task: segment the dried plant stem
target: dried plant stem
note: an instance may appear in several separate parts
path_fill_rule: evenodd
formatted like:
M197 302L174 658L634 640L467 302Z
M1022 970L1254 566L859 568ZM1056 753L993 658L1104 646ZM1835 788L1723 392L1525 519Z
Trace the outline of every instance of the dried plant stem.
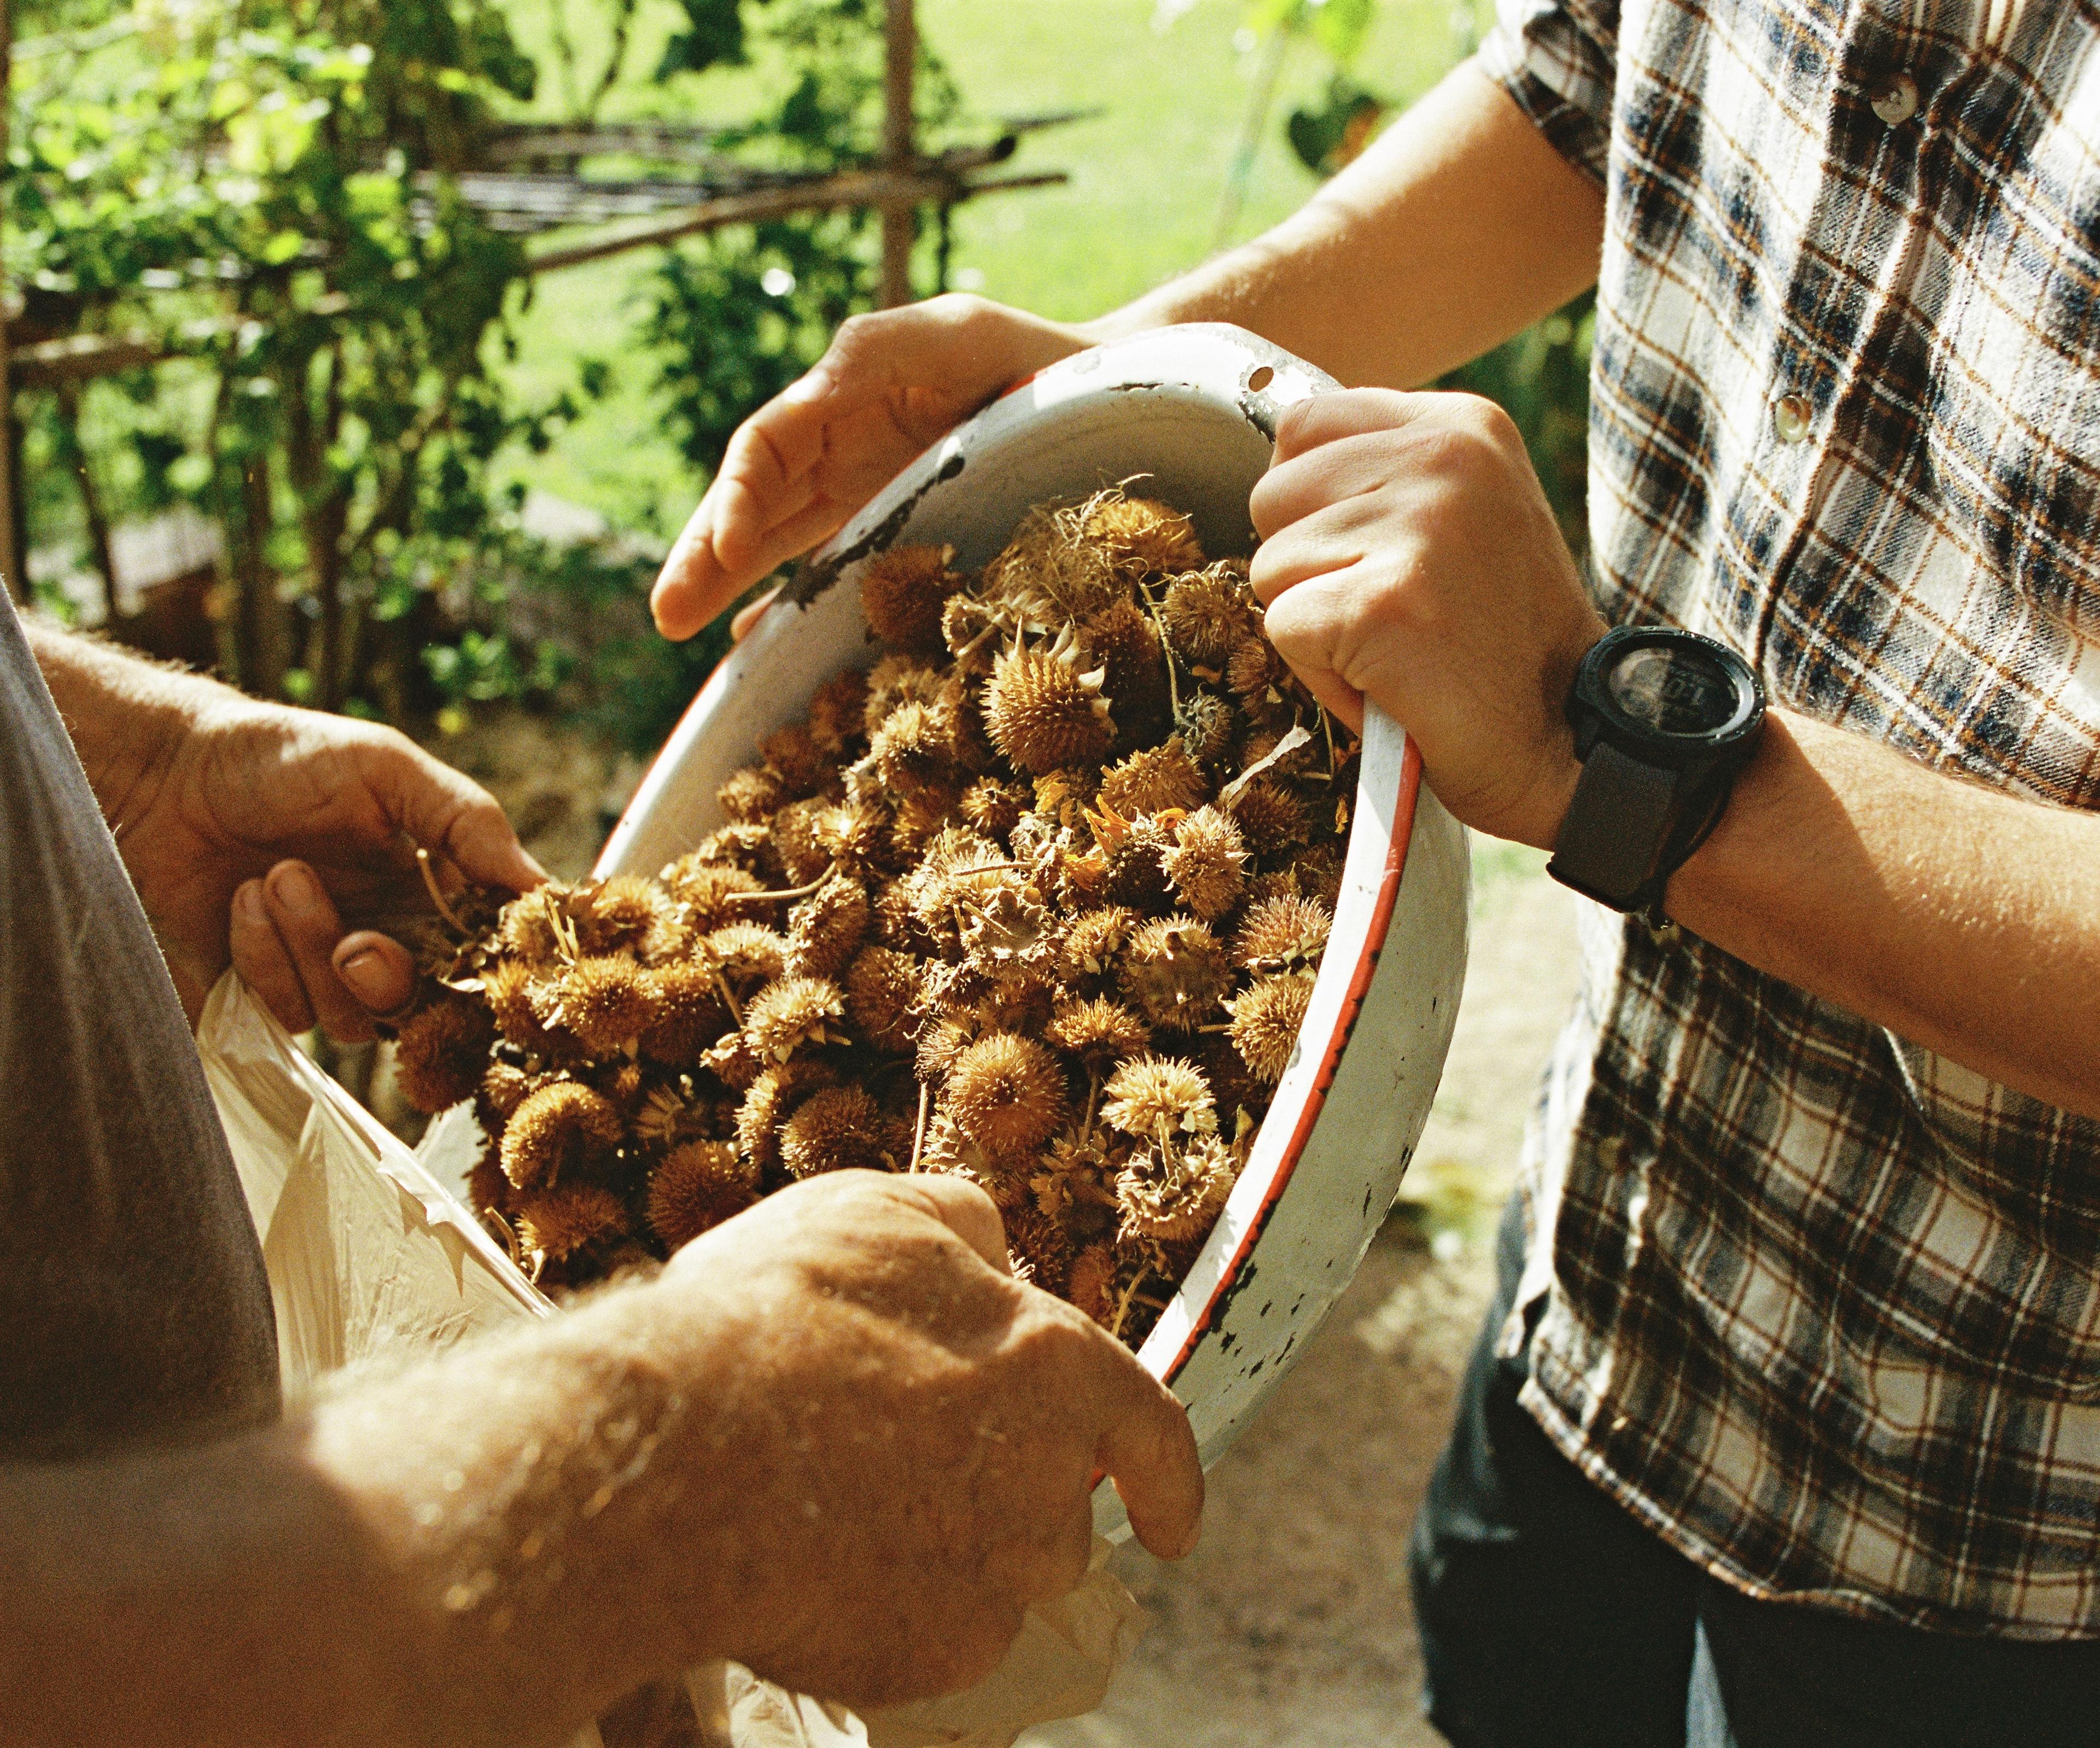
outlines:
M720 965L711 960L708 962L708 969L717 992L722 998L738 1027L741 1029L744 1022L741 1009L723 974Z
M448 925L462 935L471 933L448 904L436 881L428 850L418 845L415 852L418 869L434 904Z
M485 1226L492 1226L505 1245L509 1256L514 1265L523 1267L521 1247L514 1229L505 1216L495 1208L486 1208L480 1211L480 1217Z
M929 1086L923 1081L920 1085L911 1159L908 1171L915 1173L920 1171L929 1105Z
M1034 864L1023 860L1007 860L951 871L950 877L956 879L968 878L990 872L1028 869Z
M1169 686L1171 708L1175 716L1178 717L1180 711L1176 665L1167 631L1159 609L1150 592L1140 585L1140 592L1159 638Z
M792 900L811 895L824 885L838 869L835 861L823 873L810 882L796 888L777 891L729 894L721 901L729 904Z
M1138 1272L1122 1294L1110 1331L1112 1336L1119 1337L1131 1304L1136 1294L1137 1288L1145 1281L1152 1271L1148 1264Z

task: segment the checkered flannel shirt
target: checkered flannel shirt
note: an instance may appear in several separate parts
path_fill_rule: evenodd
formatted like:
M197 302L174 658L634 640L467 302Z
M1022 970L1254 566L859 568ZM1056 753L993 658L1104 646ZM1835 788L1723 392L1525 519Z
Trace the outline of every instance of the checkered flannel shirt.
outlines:
M1554 144L1608 192L1590 411L1590 541L1603 609L1613 622L1679 624L1725 640L1754 664L1778 704L1882 741L1923 763L2059 807L2100 808L2100 10L2088 0L1506 0L1482 61ZM1668 944L1601 909L1586 917L1585 987L1547 1076L1524 1172L1532 1253L1504 1351L1521 1349L1525 1304L1536 1318L1524 1402L1569 1456L1681 1551L1744 1591L1942 1630L2043 1638L2100 1635L2100 1126L2007 1089L1688 937Z

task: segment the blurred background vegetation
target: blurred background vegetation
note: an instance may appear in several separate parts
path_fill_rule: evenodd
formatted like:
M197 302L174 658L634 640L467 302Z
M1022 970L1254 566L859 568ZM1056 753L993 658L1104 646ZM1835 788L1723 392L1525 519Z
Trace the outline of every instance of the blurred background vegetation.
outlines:
M865 210L785 216L539 274L505 174L558 168L604 192L708 175L850 173L882 156L881 0L141 0L130 11L69 0L16 7L4 235L16 352L18 561L46 604L275 694L452 732L479 704L506 700L644 753L659 741L723 647L720 630L673 650L647 630L646 583L736 422L814 360L837 320L876 296L878 222ZM920 0L917 112L921 151L1012 154L1005 172L1067 172L1062 185L1019 188L923 212L914 289L967 289L1062 318L1096 315L1282 217L1475 45L1486 10L1468 0ZM1580 538L1588 331L1577 306L1458 373L1517 416L1564 522ZM618 151L545 152L552 130L587 130L599 149L620 129ZM64 361L90 342L125 368L93 375Z

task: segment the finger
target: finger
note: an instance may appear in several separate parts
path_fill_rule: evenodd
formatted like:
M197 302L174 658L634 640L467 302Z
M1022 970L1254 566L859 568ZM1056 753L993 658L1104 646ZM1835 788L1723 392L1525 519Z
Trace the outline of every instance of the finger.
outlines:
M232 904L229 936L231 958L244 982L278 1021L294 1034L307 1031L315 1025L314 1012L289 953L270 919L262 880L249 880L236 890Z
M1418 425L1411 433L1374 432L1345 436L1287 461L1276 464L1257 482L1250 496L1249 511L1259 534L1266 541L1316 516L1348 512L1360 518L1380 505L1373 495L1406 485L1410 460L1423 450L1419 439L1425 427Z
M337 975L368 1013L383 1019L399 1013L413 996L417 974L412 957L402 943L375 931L360 930L345 936L334 950L332 961Z
M1364 704L1359 687L1340 670L1347 578L1324 578L1290 589L1275 600L1264 616L1264 632L1282 656L1318 702L1356 731L1361 732Z
M1097 1326L1106 1374L1102 1394L1107 1419L1097 1446L1096 1463L1113 1478L1127 1509L1133 1530L1147 1549L1162 1558L1180 1559L1193 1551L1198 1535L1204 1497L1204 1479L1193 1434L1183 1405L1121 1344Z
M927 1211L946 1225L1000 1273L1011 1273L1003 1221L996 1205L981 1188L959 1176L927 1172L893 1181L898 1189L915 1197Z
M750 634L779 594L781 589L777 586L757 598L738 611L731 622L730 634L732 643L740 643Z
M1372 430L1397 429L1421 417L1436 397L1432 393L1412 393L1378 389L1341 390L1314 395L1288 407L1277 420L1273 465L1284 463L1298 456L1341 439Z
M343 1042L363 1042L374 1035L371 1015L336 974L333 954L344 934L336 907L311 868L300 861L286 859L271 868L263 880L264 899L271 922L286 951L315 1017L331 1037Z
M363 745L363 775L389 817L414 843L435 853L441 851L470 882L512 891L523 891L545 881L546 873L523 849L499 803L482 787L398 735L390 731Z

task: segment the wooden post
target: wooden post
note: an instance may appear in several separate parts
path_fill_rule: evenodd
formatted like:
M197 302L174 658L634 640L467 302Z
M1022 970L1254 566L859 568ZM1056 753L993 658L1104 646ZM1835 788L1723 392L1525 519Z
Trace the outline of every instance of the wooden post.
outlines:
M17 538L16 520L20 510L15 501L15 484L20 476L14 452L15 434L7 368L8 345L5 278L0 278L0 566L5 566L7 588L15 601L27 602L27 581L17 558L27 544ZM4 175L9 112L11 107L11 0L0 0L0 175Z
M914 94L916 46L915 0L886 0L885 20L885 151L887 166L896 175L909 174L916 161ZM895 307L912 301L911 262L915 229L916 205L909 200L893 200L882 210L882 266L878 302L881 307Z

